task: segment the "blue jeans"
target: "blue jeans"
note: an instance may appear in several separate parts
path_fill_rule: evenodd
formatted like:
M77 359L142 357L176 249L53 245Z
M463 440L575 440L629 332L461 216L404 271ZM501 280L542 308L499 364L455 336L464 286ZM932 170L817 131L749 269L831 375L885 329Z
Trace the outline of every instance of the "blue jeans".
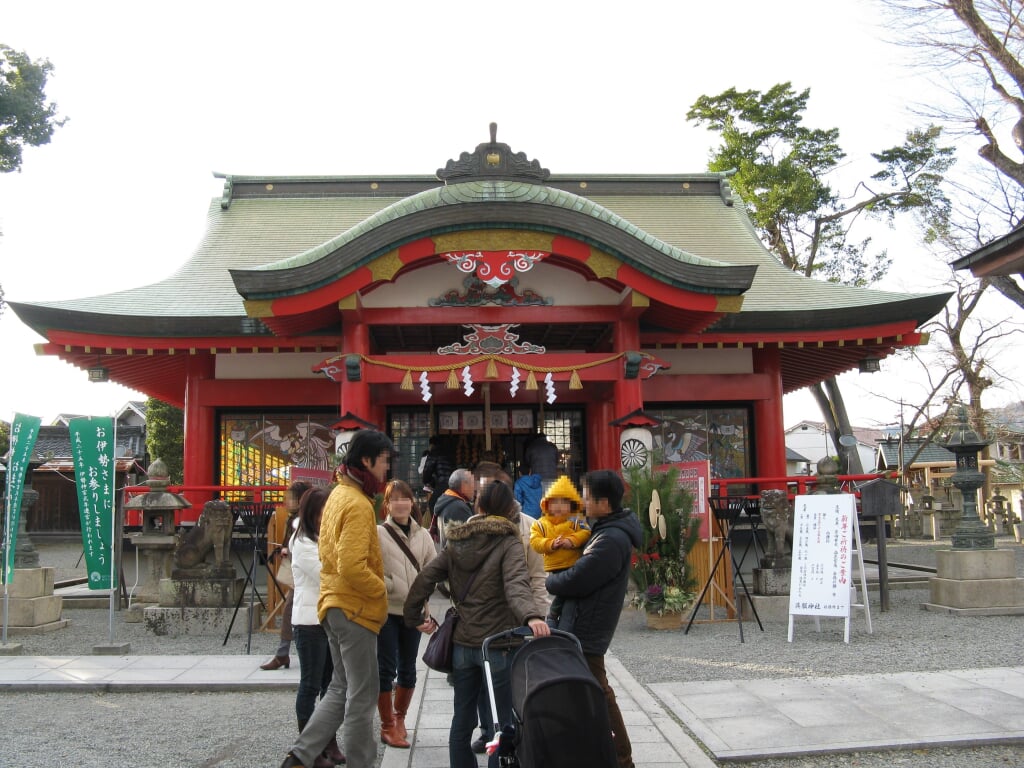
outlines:
M449 761L451 768L477 768L477 759L471 749L472 736L478 721L477 703L481 690L486 690L482 649L475 647L464 646L455 644L453 655L452 683L454 690L454 710L449 737ZM511 723L511 696L509 672L512 650L489 649L490 665L499 722L503 725ZM497 765L497 754L490 756L489 765Z
M296 695L296 716L299 723L305 723L312 716L317 698L323 698L327 690L333 674L333 667L327 634L322 625L294 625L292 630L300 667L300 679Z
M421 635L418 629L406 627L402 616L389 614L378 636L377 655L379 671L380 693L390 692L397 675L397 685L406 688L414 688L416 684L416 664Z

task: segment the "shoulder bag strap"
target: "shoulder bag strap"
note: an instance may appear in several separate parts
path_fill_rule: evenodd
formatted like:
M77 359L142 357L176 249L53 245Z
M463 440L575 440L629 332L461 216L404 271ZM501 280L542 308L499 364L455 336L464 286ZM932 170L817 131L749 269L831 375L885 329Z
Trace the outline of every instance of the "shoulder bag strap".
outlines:
M415 557L401 537L392 527L384 523L383 526L392 537L413 565L417 572L420 572L420 566Z

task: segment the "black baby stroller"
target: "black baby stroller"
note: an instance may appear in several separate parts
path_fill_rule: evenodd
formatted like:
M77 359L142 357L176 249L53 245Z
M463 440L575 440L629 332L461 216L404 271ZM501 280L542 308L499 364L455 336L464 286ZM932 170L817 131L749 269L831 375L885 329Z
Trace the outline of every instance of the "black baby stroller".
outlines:
M500 766L530 768L616 768L617 763L604 693L588 667L578 639L569 633L553 629L551 636L529 639L514 653L510 667L510 682L514 722L502 729L497 713L487 647L493 642L515 636L531 636L528 628L519 628L488 637L482 645L486 678L495 733L501 734L498 749Z

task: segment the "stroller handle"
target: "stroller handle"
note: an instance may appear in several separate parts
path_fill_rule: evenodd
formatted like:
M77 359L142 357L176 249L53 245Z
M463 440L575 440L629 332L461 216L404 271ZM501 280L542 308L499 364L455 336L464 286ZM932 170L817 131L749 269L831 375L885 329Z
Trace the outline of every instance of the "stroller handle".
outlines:
M482 646L482 652L485 663L488 658L488 652L490 644L503 639L516 637L529 638L533 638L533 632L529 626L524 625L492 635L484 639ZM550 631L551 636L561 636L572 640L579 648L582 654L582 646L578 638L573 633L553 628Z

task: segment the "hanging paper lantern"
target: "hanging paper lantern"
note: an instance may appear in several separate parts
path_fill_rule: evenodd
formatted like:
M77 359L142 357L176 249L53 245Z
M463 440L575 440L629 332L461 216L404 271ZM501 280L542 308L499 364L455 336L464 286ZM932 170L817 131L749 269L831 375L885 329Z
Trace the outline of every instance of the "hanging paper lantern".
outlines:
M650 466L653 444L653 438L649 429L642 427L632 427L623 430L620 436L620 460L623 469L644 468Z
M359 430L356 429L352 430L345 430L338 433L335 438L335 450L339 462L343 461L348 450L350 443Z

